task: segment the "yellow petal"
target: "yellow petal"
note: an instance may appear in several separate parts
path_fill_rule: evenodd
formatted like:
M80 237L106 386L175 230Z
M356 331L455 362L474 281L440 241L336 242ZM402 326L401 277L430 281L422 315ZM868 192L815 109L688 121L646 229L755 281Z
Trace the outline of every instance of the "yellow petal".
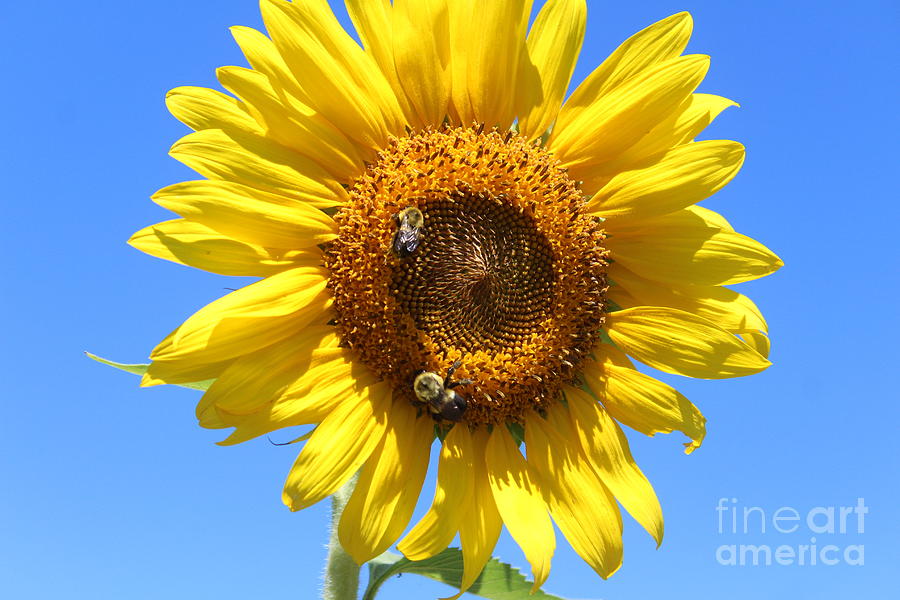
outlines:
M637 219L670 213L706 199L723 187L736 175L744 161L744 148L740 143L729 141L701 141L682 145L667 153L651 166L623 172L613 177L588 203L588 211L605 219Z
M393 89L409 123L416 127L435 126L442 122L447 112L450 90L450 25L448 0L399 0L394 2L379 0L346 0L347 9L366 51L379 66ZM422 35L425 30L429 35Z
M238 184L224 181L204 180L178 183L154 193L153 200L162 206L184 217L236 239L263 247L300 249L324 243L337 237L337 226L331 218L321 211L304 202L275 196Z
M166 384L179 384L199 382L218 378L235 359L231 358L221 361L198 364L178 360L170 362L156 360L151 362L140 383L141 387L148 387ZM215 424L215 429L224 426L214 412L204 418L207 423ZM160 344L171 343L177 330L170 333ZM204 428L210 426L203 423Z
M293 75L273 42L261 32L248 27L237 26L230 28L233 36L251 67L267 77L272 88L279 98L283 105L302 115L307 115L311 110L316 119L327 125L342 136L347 137L336 124L329 120L320 112L313 108L314 99L301 86ZM353 151L346 150L349 161L356 161L358 157L364 160L372 161L377 157L374 149L368 145L359 143L351 137L346 138L353 147ZM328 141L338 147L343 148L343 139Z
M235 129L255 133L261 133L261 128L240 102L234 98L215 90L199 87L185 86L173 89L166 94L166 104L170 112L180 121L195 131L207 129Z
M488 433L482 428L472 434L473 440L474 462L472 502L468 505L468 511L460 523L460 540L464 566L460 592L453 598L457 598L470 587L481 573L485 565L491 556L500 534L502 526L502 521L495 502L488 479L484 460Z
M755 279L771 274L783 266L783 262L767 248L753 239L738 233L721 229L695 211L681 210L662 216L633 223L629 220L621 224L612 219L605 227L611 235L605 242L614 260L636 274L651 280L676 284L703 285L727 285Z
M735 102L724 97L708 94L694 93L667 119L657 125L637 143L615 159L597 167L594 174L601 175L615 174L620 171L638 168L651 164L657 160L658 155L693 140L725 109L732 106L740 106Z
M152 256L219 274L235 276L269 276L311 261L314 256L319 261L319 253L268 248L237 240L194 221L176 219L149 226L136 232L128 241L130 245Z
M618 425L596 401L583 391L573 387L566 387L565 392L568 409L561 404L550 409L548 420L554 424L568 416L571 420L571 428L577 435L583 450L600 478L626 510L653 536L659 546L662 541L664 530L662 510L652 486L636 464L630 452L627 440ZM563 425L557 425L558 430Z
M219 408L220 419L229 426L235 427L235 431L218 445L226 446L237 444L282 428L321 422L336 406L346 402L354 402L361 397L367 397L376 392L376 379L366 366L353 359L352 355L347 349L332 347L313 349L307 368L276 398L250 415L234 414Z
M171 148L170 155L208 178L233 182L310 203L313 207L322 208L336 206L344 203L347 197L346 192L337 181L315 162L265 137L241 132L227 132L220 130L204 130L184 137Z
M289 94L278 94L265 74L253 70L237 67L223 67L217 70L217 77L224 87L242 99L249 110L264 128L266 135L278 142L310 158L322 166L335 178L341 181L347 181L361 174L364 169L363 161L355 146L348 138L321 115Z
M564 126L558 123L548 144L575 179L583 179L582 174L589 175L595 165L613 159L638 142L656 125L670 116L689 97L705 76L709 65L709 56L689 55L672 59L646 69L604 95L588 106L577 117Z
M579 446L577 435L568 427L561 431L533 412L526 420L525 431L528 463L534 468L540 477L552 517L575 551L603 578L609 577L622 565L622 519L614 498L610 492L598 478Z
M209 406L197 415L199 425L204 428L211 429L223 429L229 427L219 417L217 412L213 406Z
M311 101L308 95L301 87L286 64L272 41L262 33L252 28L241 26L234 26L229 29L250 66L267 77L273 89L286 105L291 105L295 101L306 106L310 105Z
M474 113L468 90L469 50L472 44L471 29L475 0L448 0L450 41L451 79L451 102L449 107L451 120L457 124L468 125L475 121Z
M390 135L403 132L404 117L392 89L376 64L344 31L325 0L312 0L288 3L272 0L263 0L261 7L264 21L276 47L309 100L309 105L366 148L382 148Z
M531 139L539 137L550 127L558 114L572 75L584 38L587 8L584 0L548 0L541 9L529 33L527 40L527 61L519 80L519 94L524 104L519 111L519 132Z
M248 354L294 335L316 319L323 317L330 303L330 292L325 289L328 273L321 267L298 267L277 274L237 290L205 306L181 325L173 336L156 347L151 355L151 359L166 361L182 360L198 364L218 362Z
M362 470L355 489L342 515L339 526L340 543L359 565L381 554L391 546L403 532L411 517L422 488L429 460L429 449L434 436L433 422L429 417L417 418L416 409L404 402L396 402L392 408L384 438Z
M392 39L392 6L390 0L346 0L345 4L348 13L366 52L370 54L386 76L394 72L393 48Z
M482 2L463 0L451 3L451 51L453 55L453 101L457 112L464 125L474 121L506 130L515 118L515 93L520 63L526 52L526 35L532 0L509 0Z
M547 512L547 507L541 496L541 492L533 475L505 427L495 427L487 443L486 460L488 479L499 512L512 537L521 548L531 566L534 579L533 592L545 582L550 572L551 561L555 548L555 537L553 527Z
M665 152L691 141L724 110L731 106L739 106L733 101L716 95L694 93L671 115L652 129L635 144L613 159L591 167L589 172L578 173L583 179L582 189L590 196L601 190L617 173L649 167L658 162Z
M449 46L449 13L446 0L395 0L392 11L393 21L393 54L396 73L401 89L416 118L413 124L417 127L436 126L443 122L449 102L451 84Z
M746 296L727 288L716 286L701 286L681 285L668 283L662 284L640 277L629 271L619 263L615 263L610 266L609 277L615 284L609 288L609 298L622 308L631 308L637 306L661 306L679 309L702 317L729 331L756 330L768 331L766 322L756 305Z
M415 111L410 105L395 67L393 32L394 22L392 6L390 0L345 0L345 6L366 52L376 62L392 88L408 122L415 123L417 118Z
M386 384L377 384L373 393L353 399L346 399L320 424L297 458L287 478L282 496L283 501L293 512L312 505L337 491L365 462L381 441L385 433L391 405L392 388Z
M246 355L238 359L225 369L204 395L197 408L198 417L205 412L206 407L212 405L236 415L252 413L280 398L288 388L309 369L314 349L326 347L336 347L339 340L332 326L312 326L304 329L302 333L260 350Z
M728 332L702 318L680 310L661 307L637 307L612 313L607 316L606 325L610 337L618 347L641 362L665 372L703 379L717 379L749 375L766 369L771 363Z
M684 444L688 454L700 446L706 434L706 419L699 410L685 397L670 386L634 369L627 357L611 345L602 345L598 353L599 362L585 361L582 373L590 390L599 399L610 415L618 421L648 436L680 430L693 441Z
M770 351L770 339L766 333L758 330L741 330L736 331L743 341L761 355L768 358Z
M470 432L466 426L456 426L448 433L443 442L439 462L436 491L432 505L428 511L396 547L410 560L424 560L433 556L444 550L452 541L460 527L464 515L472 502L474 462L473 444Z
M731 232L735 231L729 222L720 214L707 208L695 205L688 208L683 211L679 211L665 216L665 220L674 220L680 223L690 224L690 226L695 226L698 222L702 222L706 228L715 228Z
M633 35L620 45L572 94L563 107L557 123L557 128L564 128L602 95L618 86L633 76L655 65L680 55L686 47L691 34L693 22L689 13L683 12L671 16L656 23Z

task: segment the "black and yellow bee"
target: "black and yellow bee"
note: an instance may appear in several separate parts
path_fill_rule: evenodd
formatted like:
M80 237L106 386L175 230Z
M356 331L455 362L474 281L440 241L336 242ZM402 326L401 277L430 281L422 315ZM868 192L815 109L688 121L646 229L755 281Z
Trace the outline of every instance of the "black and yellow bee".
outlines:
M467 407L467 400L453 389L459 386L473 384L472 380L465 379L450 383L453 374L460 365L460 361L455 361L449 370L446 377L442 380L440 376L433 372L421 371L416 375L413 385L414 392L418 400L426 404L433 415L447 421L454 422L460 422Z
M424 230L424 217L422 212L417 207L411 206L404 209L394 217L398 225L398 229L393 239L392 245L392 249L394 253L402 258L408 257L417 249L421 241Z

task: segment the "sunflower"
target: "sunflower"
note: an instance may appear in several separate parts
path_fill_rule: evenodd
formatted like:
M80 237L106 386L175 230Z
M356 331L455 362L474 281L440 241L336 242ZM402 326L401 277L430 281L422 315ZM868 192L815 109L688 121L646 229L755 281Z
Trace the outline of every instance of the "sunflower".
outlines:
M411 560L433 557L459 535L464 561L463 590L470 586L487 562L504 524L529 561L537 589L547 578L555 545L554 522L576 552L604 579L622 564L622 506L660 543L664 525L657 496L631 455L620 423L647 435L678 430L688 436L687 453L702 444L706 420L686 397L633 365L631 358L663 372L708 380L748 375L769 367L766 322L750 299L723 286L767 276L783 264L767 248L735 231L722 216L694 205L722 188L741 168L745 149L735 141L693 141L732 100L694 92L709 68L706 55L682 55L693 27L688 13L675 14L631 36L564 101L585 31L585 0L547 0L529 30L532 2L520 0L346 0L362 48L343 30L325 0L262 0L267 35L242 26L231 29L251 68L223 67L216 74L229 95L206 88L179 87L166 96L171 113L195 131L174 144L170 154L206 178L165 187L152 198L181 217L140 230L129 242L148 254L215 273L261 278L199 310L154 348L143 386L214 380L196 407L201 426L234 429L221 445L237 444L289 426L316 425L284 483L283 500L294 511L330 496L358 472L358 482L339 523L340 541L360 565L395 544ZM440 446L435 498L426 515L407 532L436 439ZM423 377L435 385L428 392L415 385Z

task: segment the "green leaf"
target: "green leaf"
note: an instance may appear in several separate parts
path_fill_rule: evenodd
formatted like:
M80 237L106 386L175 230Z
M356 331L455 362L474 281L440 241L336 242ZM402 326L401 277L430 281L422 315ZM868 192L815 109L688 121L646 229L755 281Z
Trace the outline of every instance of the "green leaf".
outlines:
M460 589L463 570L463 562L461 550L454 548L449 548L432 558L420 561L411 561L397 554L387 552L369 562L369 583L361 600L373 600L383 583L392 576L407 573L420 575ZM539 591L530 594L532 582L527 580L516 568L492 558L487 564L479 577L466 592L492 600L563 600L562 598Z
M524 427L517 423L507 423L507 428L510 432L516 442L520 447L524 442L525 438L525 434Z
M137 375L143 375L147 370L149 364L130 364L118 363L98 356L88 352L84 353L93 360L111 367ZM215 380L211 379L193 383L176 384L180 387L204 391L208 389Z

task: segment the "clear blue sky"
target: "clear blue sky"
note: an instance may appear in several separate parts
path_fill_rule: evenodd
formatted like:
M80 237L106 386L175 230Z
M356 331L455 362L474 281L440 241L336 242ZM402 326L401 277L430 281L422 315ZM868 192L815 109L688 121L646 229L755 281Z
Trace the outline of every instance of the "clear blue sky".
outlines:
M126 362L141 362L156 342L189 314L238 283L144 256L124 244L133 231L169 216L147 199L157 188L194 176L165 152L186 131L164 108L165 91L179 85L213 85L216 66L243 63L226 27L261 24L256 3L240 0L123 3L99 1L68 3L7 3L0 46L4 67L2 170L2 403L0 444L0 597L22 599L311 598L324 556L326 502L294 515L280 504L280 487L297 449L272 446L264 439L229 449L213 445L221 434L200 429L192 416L197 393L181 389L137 389L137 379L90 362L81 353L86 349ZM737 179L707 205L723 212L740 230L769 244L787 263L777 275L739 287L761 306L771 325L774 367L758 377L720 382L676 381L709 418L709 434L702 449L687 458L677 436L631 437L635 456L659 493L666 516L666 539L660 548L627 516L624 568L606 583L561 543L546 590L571 598L842 598L890 595L896 584L898 514L897 273L898 7L894 1L792 2L651 1L618 3L590 1L588 32L575 80L580 80L619 42L647 24L680 10L692 11L696 28L689 50L713 55L712 70L700 90L725 95L743 103L723 115L705 137L737 139L748 146L748 161ZM865 531L831 535L811 533L805 522L793 535L758 529L756 511L750 533L718 534L716 504L723 497L767 511L853 505L865 498ZM865 545L864 566L722 566L715 558L721 544L808 545L813 536L819 545ZM385 585L384 598L430 598L450 590L406 575ZM524 559L505 534L496 554L522 567Z

